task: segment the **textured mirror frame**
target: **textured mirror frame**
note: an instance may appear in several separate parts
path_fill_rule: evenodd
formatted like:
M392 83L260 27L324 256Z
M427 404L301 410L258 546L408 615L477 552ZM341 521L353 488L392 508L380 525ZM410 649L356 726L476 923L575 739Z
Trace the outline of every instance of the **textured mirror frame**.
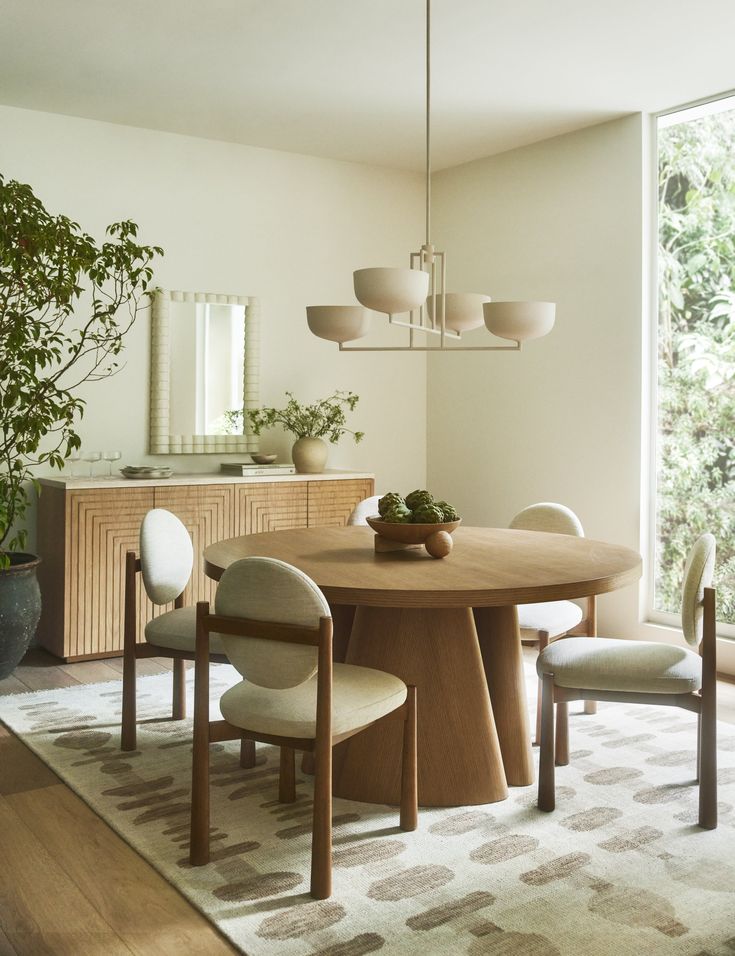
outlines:
M150 427L150 454L210 454L249 453L258 450L258 438L253 434L249 420L244 418L244 435L171 435L170 430L170 306L172 302L186 302L245 306L243 406L245 411L259 406L259 331L260 307L258 297L176 291L156 289L152 296L151 317Z

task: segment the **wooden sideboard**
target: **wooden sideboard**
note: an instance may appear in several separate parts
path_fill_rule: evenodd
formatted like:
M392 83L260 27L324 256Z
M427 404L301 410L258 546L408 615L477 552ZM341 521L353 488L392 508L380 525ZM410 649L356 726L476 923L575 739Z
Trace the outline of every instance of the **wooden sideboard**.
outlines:
M39 570L43 607L37 638L41 645L66 662L122 655L122 629L124 558L126 550L138 550L139 527L146 512L155 506L171 510L182 520L192 536L195 558L194 572L184 595L185 604L213 599L215 585L202 572L202 550L208 545L220 539L251 533L296 528L345 525L355 503L374 493L374 476L362 473L330 472L317 476L300 475L256 478L239 478L221 475L178 476L167 480L143 480L42 478L39 502L37 548L42 561ZM155 608L146 597L139 577L139 638L146 622L174 605Z

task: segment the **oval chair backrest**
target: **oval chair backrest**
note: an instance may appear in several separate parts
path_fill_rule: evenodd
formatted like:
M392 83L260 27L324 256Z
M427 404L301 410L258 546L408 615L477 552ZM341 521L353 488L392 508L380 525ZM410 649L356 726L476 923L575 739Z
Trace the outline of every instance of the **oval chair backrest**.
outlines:
M584 531L580 520L572 510L561 504L550 502L540 502L527 507L515 515L509 525L510 529L537 531L584 537Z
M707 533L700 536L690 550L685 567L682 594L682 627L685 638L690 645L699 645L703 635L703 609L704 589L712 586L716 553L716 542L713 535Z
M215 600L216 613L225 616L318 629L320 618L331 616L329 605L317 585L303 572L279 560L262 557L248 557L235 562L226 569L218 585ZM317 670L318 647L236 635L220 635L228 658L246 680L262 687L280 689L294 687L311 678Z
M366 518L378 515L378 503L381 496L375 495L362 500L356 505L348 519L347 526L367 526Z
M189 533L178 517L165 509L152 509L144 517L140 530L140 558L144 587L149 598L155 605L163 605L173 600L183 592L190 578L193 566L193 548Z

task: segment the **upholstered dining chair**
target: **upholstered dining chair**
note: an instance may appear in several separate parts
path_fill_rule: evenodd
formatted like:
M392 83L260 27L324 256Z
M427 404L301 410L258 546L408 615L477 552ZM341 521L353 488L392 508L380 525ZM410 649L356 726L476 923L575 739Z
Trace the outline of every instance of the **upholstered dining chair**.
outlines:
M717 825L716 710L716 595L712 585L716 548L714 536L705 533L693 545L685 565L681 614L683 634L688 644L699 649L699 653L676 645L631 640L570 638L548 645L538 656L537 671L543 682L538 807L551 812L555 806L554 705L576 700L595 700L676 706L698 714L697 777L699 784L699 826L713 830Z
M573 601L558 601L518 605L519 625L522 643L536 645L541 652L551 641L573 633L592 637L596 635L596 596L586 598L586 613ZM512 529L538 531L584 537L582 522L572 510L561 504L550 502L542 502L528 506L514 516L508 527ZM557 719L560 725L557 737L560 752L566 737L563 728L569 717L566 706L557 707ZM540 743L541 711L541 679L538 684L535 746ZM585 714L596 714L596 702L590 701L585 703ZM567 756L562 751L558 755L560 763L566 762Z
M296 800L294 751L313 752L315 759L311 877L311 895L318 900L331 896L332 747L380 720L400 719L403 723L403 749L401 787L400 826L404 831L417 828L416 691L394 676L374 669L338 663L332 661L332 622L328 603L317 585L305 574L284 562L264 557L250 557L237 561L224 571L217 590L214 615L206 602L197 603L194 732L190 859L192 866L209 862L209 743L245 737L280 746L279 801L288 803ZM210 721L207 672L212 638L220 638L228 658L244 678L224 693L219 704L224 720Z
M354 526L367 525L366 518L378 514L378 503L381 496L373 495L358 502L349 517L347 522L348 526Z
M140 559L133 550L126 553L125 580L121 749L125 751L135 750L137 743L136 686L136 664L138 659L152 657L173 658L173 694L172 719L183 719L186 715L185 662L195 658L196 628L196 611L194 607L183 607L183 592L191 576L193 565L193 549L189 533L178 517L169 511L155 508L146 514L140 527ZM145 642L137 642L136 574L142 572L144 589L153 604L160 606L174 601L174 609L157 616L147 623L144 630ZM249 741L243 743L241 759L244 767L253 766L255 761L254 744ZM214 660L226 662L221 640L213 639L211 647Z

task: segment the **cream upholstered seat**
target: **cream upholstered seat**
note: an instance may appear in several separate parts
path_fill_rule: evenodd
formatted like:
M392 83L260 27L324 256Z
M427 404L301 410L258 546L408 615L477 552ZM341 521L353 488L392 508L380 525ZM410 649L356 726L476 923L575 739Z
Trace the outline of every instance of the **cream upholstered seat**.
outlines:
M234 724L262 734L299 738L315 738L316 731L317 678L313 677L307 681L292 688L277 690L262 688L245 680L226 691L220 701L220 709L225 719ZM401 706L406 701L406 685L398 677L370 668L345 664L334 664L332 687L333 703L332 735L336 736L355 730L377 720Z
M317 585L306 574L284 562L264 557L250 557L235 562L225 570L217 589L214 616L204 602L197 604L197 629L190 861L195 866L209 862L209 743L242 737L280 745L279 801L296 801L294 751L298 749L315 755L311 893L317 900L331 895L332 746L380 720L400 720L403 725L400 825L405 831L417 828L416 691L397 677L371 668L333 663L333 627L329 605ZM219 633L228 658L244 679L221 696L220 707L224 720L212 722L209 715L208 677L209 637Z
M375 495L362 500L356 505L348 519L347 526L354 526L367 525L366 518L374 516L378 514L378 503L380 499L380 495Z
M517 609L520 633L522 642L537 644L540 652L550 641L562 637L582 625L582 633L593 637L596 632L596 610L594 597L588 597L586 615L578 604L567 600L519 605ZM584 531L580 520L572 510L561 504L550 502L540 502L527 507L515 515L509 525L511 529L563 534L584 537ZM539 679L538 692L535 743L539 744L541 717L541 683ZM585 703L585 713L596 712L596 703ZM566 718L566 712L559 708L559 719L563 722Z
M700 689L702 678L701 658L689 649L667 644L629 640L606 639L598 637L594 642L581 638L570 638L550 644L537 660L538 675L553 674L555 686L607 691L627 691L641 693L680 694L692 693Z
M183 593L191 576L194 557L190 535L178 517L165 509L157 508L146 513L140 528L140 559L133 550L126 553L122 723L121 730L121 748L127 751L136 749L137 739L136 716L136 663L138 658L156 656L174 658L172 719L184 719L186 710L185 675L185 661L194 659L196 639L196 608L183 606ZM137 638L136 575L139 570L142 574L144 590L151 602L158 607L174 601L175 609L160 614L146 624L144 630L145 642L139 642ZM248 741L243 747L243 767L253 763L255 758L253 745ZM212 640L212 656L223 660L224 650L220 638Z
M556 601L550 602L518 605L519 624L522 640L538 640L539 631L547 631L550 640L566 633L578 625L584 619L584 613L578 605L571 601Z
M159 647L188 652L193 655L195 646L196 609L193 605L175 609L155 617L145 625L144 634L146 641ZM221 640L217 635L213 635L210 646L212 653L224 654L224 648Z
M538 804L540 809L550 811L555 807L555 771L554 706L565 706L572 700L603 700L673 706L698 714L697 776L699 781L699 825L710 830L717 826L716 688L716 595L712 586L716 548L714 536L705 533L694 543L686 563L682 593L682 630L688 645L701 648L701 655L681 646L631 640L568 638L548 645L538 656L537 671L543 682ZM565 740L562 750L568 755L568 744Z

